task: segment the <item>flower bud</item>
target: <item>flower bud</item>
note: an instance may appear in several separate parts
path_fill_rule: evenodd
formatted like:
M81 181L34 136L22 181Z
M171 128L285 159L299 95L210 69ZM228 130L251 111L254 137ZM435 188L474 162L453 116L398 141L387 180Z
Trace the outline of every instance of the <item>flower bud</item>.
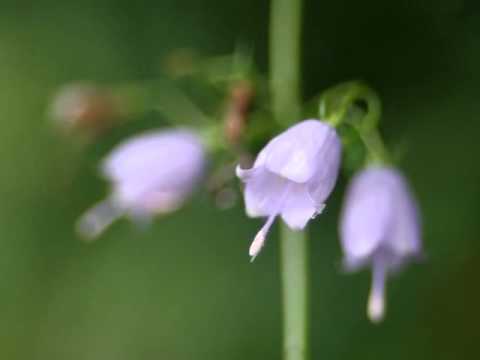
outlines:
M226 115L225 114L224 132L227 140L230 144L235 145L239 143L246 127L249 113L251 109L255 92L252 84L246 81L242 81L235 84L232 88L230 93L230 97L228 101Z

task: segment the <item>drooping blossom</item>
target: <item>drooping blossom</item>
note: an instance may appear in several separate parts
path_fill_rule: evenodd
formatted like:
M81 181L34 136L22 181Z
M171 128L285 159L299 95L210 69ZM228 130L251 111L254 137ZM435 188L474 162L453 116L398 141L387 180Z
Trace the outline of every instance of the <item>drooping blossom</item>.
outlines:
M365 265L370 265L372 269L372 282L367 311L369 318L376 323L383 318L385 307L385 284L388 273L396 271L407 262L413 258L419 257L421 253L421 245L420 222L416 202L411 193L408 184L400 172L392 168L384 167L370 167L355 176L348 190L342 213L340 229L345 265L348 270L355 270Z
M326 200L333 189L337 179L341 158L341 142L334 128L320 120L310 119L296 124L272 139L258 155L252 168L247 170L237 167L237 176L245 182L244 195L247 215L251 217L267 217L266 222L257 234L248 252L252 259L256 257L263 246L268 232L276 217L280 216L291 229L298 230L303 229L311 218L320 213L324 210Z
M190 130L179 130L153 131L135 137L120 145L110 153L102 163L101 170L102 175L111 183L112 191L108 197L88 211L79 220L77 228L81 235L89 239L94 239L115 220L123 215L136 220L147 220L153 216L159 214L169 213L179 208L190 194L201 176L205 165L205 150L198 136Z

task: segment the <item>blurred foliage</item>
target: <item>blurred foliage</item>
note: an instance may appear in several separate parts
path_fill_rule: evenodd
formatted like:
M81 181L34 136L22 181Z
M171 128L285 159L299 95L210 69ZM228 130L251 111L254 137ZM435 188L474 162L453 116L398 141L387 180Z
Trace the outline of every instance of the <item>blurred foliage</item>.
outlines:
M113 226L96 244L84 245L74 236L72 223L85 209L108 191L95 174L97 160L120 140L135 131L164 123L158 114L151 113L112 132L84 149L57 135L46 115L51 96L62 85L75 80L105 83L146 80L160 76L165 59L175 50L189 48L202 55L221 55L233 52L239 42L250 44L261 70L266 71L267 55L268 2L253 1L125 1L101 0L75 1L0 1L0 199L0 358L13 359L278 359L280 355L280 295L275 234L271 236L267 248L253 265L246 252L259 221L246 219L240 204L230 211L218 211L206 195L198 192L193 202L180 212L158 220L145 232L124 221ZM368 272L346 276L341 273L336 224L346 178L342 178L325 213L313 223L311 251L312 274L311 317L313 354L320 359L451 359L479 357L477 326L480 320L480 289L474 285L480 273L479 205L480 195L478 96L480 77L480 8L474 0L379 1L310 1L305 1L304 60L305 99L313 97L328 86L354 78L364 80L378 90L383 101L382 129L389 143L404 154L401 163L419 197L423 209L426 262L410 268L390 283L388 316L384 323L376 327L367 322L365 311L369 279Z

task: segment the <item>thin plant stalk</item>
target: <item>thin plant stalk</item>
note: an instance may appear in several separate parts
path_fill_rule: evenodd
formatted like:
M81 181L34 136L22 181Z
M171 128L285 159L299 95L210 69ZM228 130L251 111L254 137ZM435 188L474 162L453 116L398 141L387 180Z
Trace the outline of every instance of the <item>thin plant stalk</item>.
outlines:
M272 107L275 120L285 126L299 120L300 112L301 90L301 52L302 0L271 0L270 29L270 91L272 98ZM308 300L308 282L307 237L304 232L290 230L286 225L282 224L280 235L281 251L280 265L281 269L283 309L283 360L306 360L308 356L308 323L307 318Z

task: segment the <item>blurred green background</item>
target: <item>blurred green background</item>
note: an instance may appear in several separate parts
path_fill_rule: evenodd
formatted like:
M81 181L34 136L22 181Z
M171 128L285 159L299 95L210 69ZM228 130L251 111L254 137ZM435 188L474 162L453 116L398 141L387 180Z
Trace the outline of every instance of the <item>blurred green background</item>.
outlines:
M207 56L231 53L239 40L252 45L261 70L267 71L268 2L254 0L232 1L208 0L115 1L101 0L78 1L0 1L0 343L0 359L115 359L280 359L281 323L277 231L270 237L268 246L255 263L250 265L246 250L261 221L246 219L241 204L226 212L214 208L204 194L197 194L193 202L180 211L155 222L147 231L140 231L125 220L114 225L97 243L86 245L75 236L72 226L77 216L106 193L106 185L95 174L98 155L114 144L95 144L81 151L55 132L45 113L52 95L63 83L80 80L110 83L154 78L160 71L162 59L177 48L192 48ZM345 276L340 269L341 254L335 229L346 180L342 177L325 213L311 224L311 340L313 359L479 359L480 289L478 285L480 253L480 180L479 153L480 109L480 8L475 1L446 0L388 1L306 0L304 35L304 92L306 99L330 85L353 78L365 80L378 90L384 102L383 131L389 144L404 151L402 165L418 195L423 212L426 262L409 268L390 282L387 320L376 327L368 322L365 312L369 282L368 271Z

